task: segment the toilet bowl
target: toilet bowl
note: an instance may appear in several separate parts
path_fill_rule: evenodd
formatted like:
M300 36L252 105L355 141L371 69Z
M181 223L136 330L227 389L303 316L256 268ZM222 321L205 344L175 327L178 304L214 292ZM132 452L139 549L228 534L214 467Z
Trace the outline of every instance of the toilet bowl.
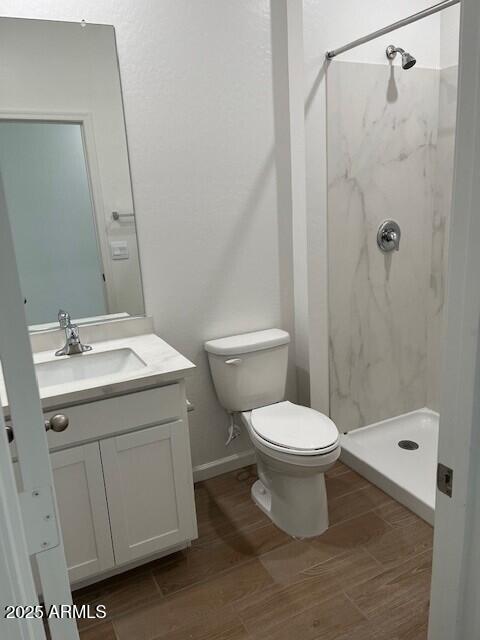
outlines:
M326 416L312 409L284 400L289 334L276 328L232 337L208 341L205 345L216 390L221 404L243 424L255 449L259 479L252 486L252 497L256 505L280 528L294 537L301 538L317 536L328 528L328 510L324 474L333 465L340 455L339 434L335 424Z
M317 536L328 529L328 509L324 473L333 466L340 454L339 435L334 423L321 413L289 402L281 402L273 405L240 414L256 452L259 480L252 486L252 498L257 505L278 527L297 538Z

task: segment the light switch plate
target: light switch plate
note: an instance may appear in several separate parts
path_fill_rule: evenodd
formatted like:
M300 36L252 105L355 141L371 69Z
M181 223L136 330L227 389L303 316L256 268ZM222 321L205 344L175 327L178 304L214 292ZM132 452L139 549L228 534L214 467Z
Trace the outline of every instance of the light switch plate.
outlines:
M125 260L129 258L129 254L128 243L125 241L111 241L110 244L111 254L112 260Z

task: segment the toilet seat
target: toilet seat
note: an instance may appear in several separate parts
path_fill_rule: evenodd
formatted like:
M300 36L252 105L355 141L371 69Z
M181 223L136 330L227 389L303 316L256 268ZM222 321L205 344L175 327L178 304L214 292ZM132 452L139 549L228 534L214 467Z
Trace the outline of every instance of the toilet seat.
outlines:
M336 425L326 416L312 409L285 401L252 410L251 415L251 426L257 437L262 441L265 446L287 453L299 455L319 455L326 454L339 447L339 435Z

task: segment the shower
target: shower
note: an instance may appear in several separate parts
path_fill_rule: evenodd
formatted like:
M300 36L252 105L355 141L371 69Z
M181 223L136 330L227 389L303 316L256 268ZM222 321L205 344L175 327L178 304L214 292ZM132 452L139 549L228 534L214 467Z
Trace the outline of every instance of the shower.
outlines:
M450 227L456 129L458 72L457 65L440 69L432 63L426 43L416 39L404 40L398 33L370 48L372 60L353 59L327 65L327 133L327 243L325 260L328 286L328 349L329 415L341 433L341 461L433 525L437 483L439 412L442 400L441 378L444 343L446 284L448 268L448 232ZM328 61L420 19L454 3L450 0L327 52ZM421 59L423 67L405 75L397 68L410 69ZM447 472L441 471L442 490L449 491ZM425 47L421 57L416 60L417 46Z
M403 49L399 47L395 47L394 45L389 45L386 50L386 55L389 60L394 60L397 54L400 53L402 57L402 68L406 70L411 68L416 64L416 60L411 54L407 52Z

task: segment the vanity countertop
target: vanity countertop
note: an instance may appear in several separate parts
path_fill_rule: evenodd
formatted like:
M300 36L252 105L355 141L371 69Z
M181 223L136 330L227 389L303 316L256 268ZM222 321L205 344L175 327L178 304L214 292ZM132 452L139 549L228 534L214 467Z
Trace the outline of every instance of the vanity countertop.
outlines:
M154 333L144 334L92 342L93 350L84 354L56 357L51 349L47 351L35 351L33 355L35 365L79 358L84 359L109 351L130 350L143 364L137 369L125 372L118 372L89 377L82 380L75 380L39 387L43 410L48 410L96 400L141 390L146 388L168 384L186 377L195 369L195 365ZM0 396L5 412L8 416L8 401L3 377L0 376Z

